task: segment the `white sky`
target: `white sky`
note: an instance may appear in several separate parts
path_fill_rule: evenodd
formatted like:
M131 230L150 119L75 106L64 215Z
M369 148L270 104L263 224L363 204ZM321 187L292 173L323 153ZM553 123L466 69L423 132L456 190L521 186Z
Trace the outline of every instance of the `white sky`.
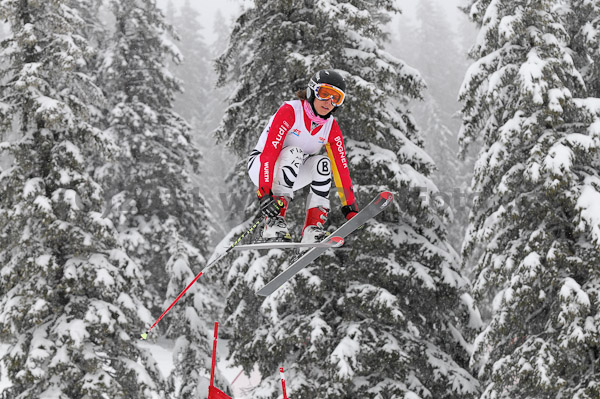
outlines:
M469 0L433 0L433 2L442 6L448 17L448 21L456 28L459 23L464 23L467 19L465 14L457 8L460 6L464 6ZM396 18L415 18L417 5L420 0L395 0L402 10L402 15Z
M219 11L223 14L223 16L231 22L239 14L241 9L251 2L250 0L189 0L190 4L194 5L200 14L201 21L205 34L205 43L211 43L215 38L213 32L215 14ZM456 24L465 20L463 15L458 11L457 7L465 4L468 0L434 0L443 6L450 16L455 16L449 20ZM410 17L414 15L419 0L396 0L399 6L403 11L403 17ZM171 0L177 8L184 4L186 0ZM158 0L159 6L165 7L168 0Z
M220 11L225 18L231 23L236 16L239 15L241 8L246 1L244 0L188 0L196 9L200 14L201 22L205 35L205 42L208 44L214 41L215 37L213 33L214 21L217 11ZM184 4L186 0L171 0L175 6L178 9ZM157 2L160 7L165 8L168 0L158 0Z

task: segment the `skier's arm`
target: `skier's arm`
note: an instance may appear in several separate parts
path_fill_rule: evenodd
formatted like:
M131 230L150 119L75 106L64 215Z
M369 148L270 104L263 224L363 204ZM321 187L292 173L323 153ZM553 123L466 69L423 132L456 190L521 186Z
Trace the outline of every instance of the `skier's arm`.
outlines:
M326 145L327 152L331 162L332 168L332 174L342 205L342 209L346 217L350 218L355 215L358 210L355 199L347 161L345 146L340 128L336 121L334 121L330 132L328 141Z
M276 113L271 124L263 151L260 156L259 191L259 196L270 193L273 185L274 167L282 149L285 138L288 132L295 122L295 116L293 107L288 104L284 104Z

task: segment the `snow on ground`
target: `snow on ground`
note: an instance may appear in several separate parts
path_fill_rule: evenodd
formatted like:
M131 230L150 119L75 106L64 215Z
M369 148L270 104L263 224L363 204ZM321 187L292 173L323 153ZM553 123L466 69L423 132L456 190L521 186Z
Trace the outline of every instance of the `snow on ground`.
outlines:
M233 366L231 361L227 361L228 348L227 341L218 339L217 366L222 375L226 378L233 390L233 399L250 399L249 393L251 389L259 384L261 376L256 368L249 376L242 372L242 368ZM172 356L173 344L172 340L160 339L155 343L149 342L139 342L141 347L149 349L156 361L160 371L164 377L168 376L174 367L174 362ZM11 386L6 372L0 363L0 395L7 388ZM0 360L9 348L9 344L0 344ZM217 387L224 390L225 387Z
M140 341L139 346L145 349L149 349L149 351L157 362L160 371L163 377L166 378L174 367L174 364L172 355L173 345L172 341L163 339L159 339L156 343L152 343L147 341L141 342Z
M229 382L233 390L233 399L250 399L249 392L260 383L261 376L256 367L249 376L242 371L242 367L237 367L233 366L232 361L227 359L228 353L228 340L219 339L217 346L217 357L216 361L217 367L222 374Z

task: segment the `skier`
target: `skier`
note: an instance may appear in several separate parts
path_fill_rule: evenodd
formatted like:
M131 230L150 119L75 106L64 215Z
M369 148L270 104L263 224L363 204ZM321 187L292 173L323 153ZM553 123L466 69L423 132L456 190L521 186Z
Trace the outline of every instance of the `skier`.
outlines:
M353 191L342 133L332 114L344 103L346 86L344 79L338 72L330 69L317 71L311 79L306 89L296 92L298 99L285 102L270 119L248 160L248 170L250 178L258 188L257 192L261 211L266 221L262 236L266 240L277 240L292 241L285 220L286 211L295 191L310 184L310 192L307 199L305 223L302 232L302 243L312 243L320 241L326 236L324 225L330 209L329 194L332 176L342 203L342 212L348 221L355 216L358 210ZM320 150L325 145L328 156L319 155Z

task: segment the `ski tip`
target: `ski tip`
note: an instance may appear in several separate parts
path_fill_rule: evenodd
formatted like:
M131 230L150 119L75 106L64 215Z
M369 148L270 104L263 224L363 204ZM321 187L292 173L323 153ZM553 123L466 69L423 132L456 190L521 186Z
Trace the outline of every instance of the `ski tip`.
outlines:
M148 335L147 331L146 333L142 333L140 337L141 340L147 340Z
M336 236L329 238L329 242L333 245L330 246L333 248L337 248L341 247L344 243L344 238Z
M380 197L384 199L387 202L382 206L384 207L388 205L392 202L394 197L393 193L386 191L387 192L382 192L380 195Z

